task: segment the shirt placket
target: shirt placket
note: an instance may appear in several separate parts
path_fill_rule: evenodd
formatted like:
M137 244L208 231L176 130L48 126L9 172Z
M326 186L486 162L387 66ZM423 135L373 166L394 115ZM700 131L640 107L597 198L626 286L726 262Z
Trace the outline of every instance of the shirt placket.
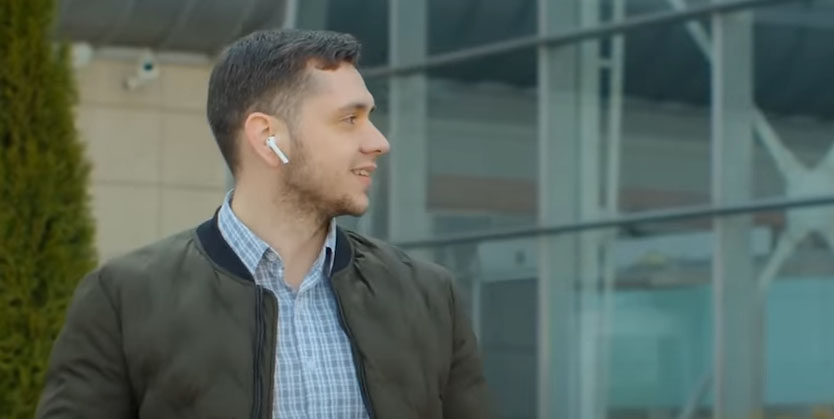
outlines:
M268 266L266 278L263 278L264 286L275 294L279 301L280 307L278 327L279 345L279 351L275 354L280 358L276 360L276 365L281 365L285 367L275 375L276 387L279 394L285 396L276 398L274 412L284 412L284 416L278 414L277 417L302 418L308 418L306 395L308 392L302 368L300 364L301 355L297 336L298 328L296 324L297 315L296 302L291 290L283 283L284 270L283 265L277 255L273 251L268 251L266 258ZM287 337L282 340L282 335Z
M315 277L305 277L302 281L298 292L293 292L283 280L283 274L279 285L283 288L292 301L293 307L293 315L294 343L298 357L296 364L300 370L300 377L303 382L304 404L306 417L319 417L322 408L319 404L320 398L316 387L318 370L317 357L317 348L315 338L316 329L315 324L312 289L316 285Z

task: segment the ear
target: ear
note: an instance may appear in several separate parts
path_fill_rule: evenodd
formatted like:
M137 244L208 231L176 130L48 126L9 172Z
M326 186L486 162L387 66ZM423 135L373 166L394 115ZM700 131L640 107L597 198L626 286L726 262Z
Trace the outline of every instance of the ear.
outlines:
M273 116L260 112L253 112L248 115L243 125L243 132L246 146L267 165L271 167L277 167L283 165L278 156L267 146L266 141L269 136L274 136L278 145L287 154L290 143L287 139L289 132L286 123L282 120Z

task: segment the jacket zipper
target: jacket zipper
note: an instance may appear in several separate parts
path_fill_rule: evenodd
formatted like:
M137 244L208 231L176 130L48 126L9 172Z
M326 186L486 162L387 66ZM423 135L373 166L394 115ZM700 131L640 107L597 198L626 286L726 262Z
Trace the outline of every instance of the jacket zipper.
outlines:
M273 338L270 347L270 352L269 350L270 357L268 361L269 369L266 398L267 402L266 406L267 412L271 412L274 401L274 394L275 372L277 344L278 333L276 324L272 324ZM274 306L276 315L276 323L277 323L278 307L276 297L270 291L267 297ZM272 414L267 414L266 418L272 418ZM264 318L265 324L269 325Z
M359 376L360 389L364 403L370 419L376 418L372 405L369 392L367 385L367 381L363 365L351 330L346 321L340 295L333 289L339 313L339 317L340 323L347 335L350 342L353 355L354 365Z
M257 419L268 419L272 418L272 407L274 394L275 352L277 349L277 328L273 323L274 337L269 348L270 359L263 360L263 354L266 344L266 329L268 326L264 306L265 303L264 294L267 294L267 298L275 305L277 314L277 305L274 297L271 292L266 291L263 287L256 285L256 326L255 371L254 375L256 380L254 402L253 417ZM266 378L266 392L263 384L264 378L263 373L264 361L268 367L269 374Z
M256 283L255 288L255 343L253 351L253 375L254 379L253 388L253 411L252 413L253 419L262 419L263 399L262 376L263 372L261 366L262 362L263 336L264 323L263 306L263 289Z

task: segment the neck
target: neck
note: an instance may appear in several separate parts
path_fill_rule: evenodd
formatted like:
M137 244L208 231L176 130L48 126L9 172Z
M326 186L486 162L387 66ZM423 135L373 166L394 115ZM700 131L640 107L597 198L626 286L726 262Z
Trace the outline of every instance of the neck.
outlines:
M329 229L330 218L305 209L286 197L239 185L235 190L232 201L232 208L238 218L256 235L263 240L278 253L284 265L284 281L296 290L320 253Z

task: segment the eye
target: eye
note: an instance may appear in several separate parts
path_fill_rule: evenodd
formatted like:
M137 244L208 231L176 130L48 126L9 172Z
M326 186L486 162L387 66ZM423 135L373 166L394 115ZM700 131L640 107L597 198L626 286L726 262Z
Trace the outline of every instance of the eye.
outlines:
M354 114L343 119L343 121L351 125L355 125L356 122L358 118Z

